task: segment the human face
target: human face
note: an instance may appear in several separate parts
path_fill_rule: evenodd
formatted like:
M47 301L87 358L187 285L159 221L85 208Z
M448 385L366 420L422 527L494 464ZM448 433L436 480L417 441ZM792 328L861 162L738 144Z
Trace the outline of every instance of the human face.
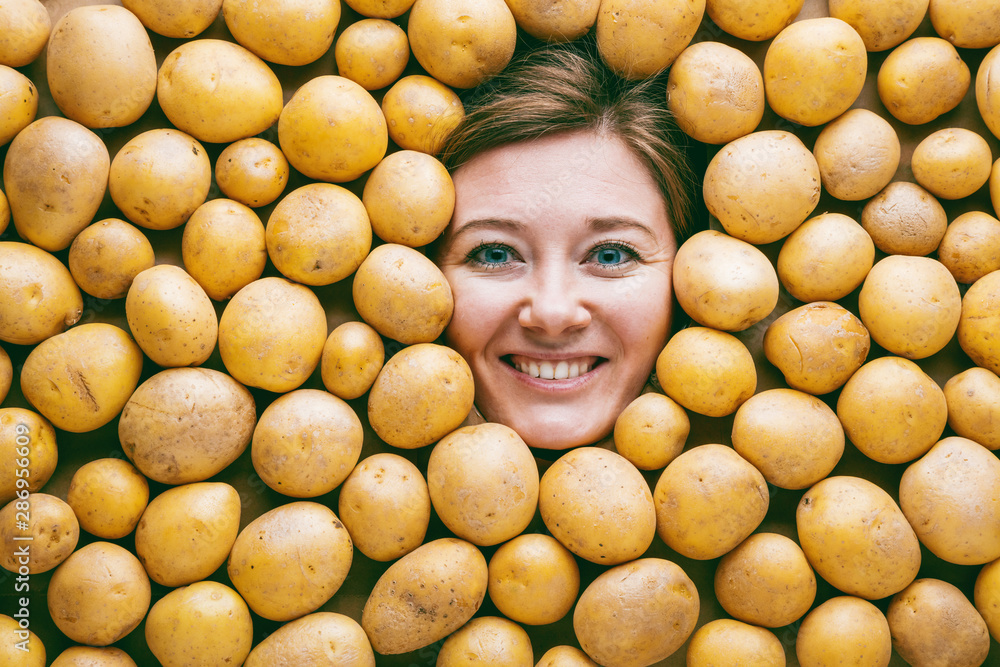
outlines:
M669 334L672 301L671 274L676 244L662 195L646 168L620 139L585 131L575 131L492 149L473 158L453 173L457 201L451 223L444 235L439 263L455 294L454 315L445 333L447 342L467 360L475 377L476 403L486 419L512 427L531 447L561 449L596 442L610 432L619 413L640 393Z

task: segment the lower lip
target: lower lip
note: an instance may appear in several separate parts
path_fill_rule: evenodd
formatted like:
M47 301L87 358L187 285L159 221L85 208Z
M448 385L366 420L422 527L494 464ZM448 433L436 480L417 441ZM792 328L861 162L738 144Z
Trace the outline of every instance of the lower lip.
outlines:
M577 390L593 381L596 376L607 363L602 361L587 372L574 378L555 380L539 378L523 373L504 361L500 362L516 381L536 391L560 393L565 392L571 392Z

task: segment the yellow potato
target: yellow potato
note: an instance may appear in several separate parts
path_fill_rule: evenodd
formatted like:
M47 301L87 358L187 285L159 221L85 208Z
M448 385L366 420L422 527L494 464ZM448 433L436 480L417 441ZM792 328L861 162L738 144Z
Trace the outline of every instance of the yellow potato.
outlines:
M525 630L515 623L503 617L491 616L484 616L473 619L445 639L437 658L436 667L457 667L467 665L473 661L475 665L503 667L532 667L534 663L530 638ZM475 656L471 662L469 656Z
M752 356L744 344L731 334L704 327L689 327L675 334L660 353L656 362L656 376L666 394L687 409L710 417L721 417L732 413L756 391L757 377Z
M782 284L791 295L802 302L835 301L848 295L861 285L874 264L875 246L870 235L853 219L840 213L823 213L807 220L787 237L779 252L776 265L777 274Z
M424 246L436 239L447 226L454 210L455 192L451 177L442 163L431 155L411 150L401 150L385 157L372 171L364 186L362 200L370 218L372 229L383 241L414 247Z
M995 418L996 406L1000 404L1000 377L985 368L973 367L951 377L945 384L943 390L948 405L948 425L958 435L975 441L991 450L1000 449L1000 422Z
M222 7L222 0L185 0L181 2L165 2L161 0L122 0L122 5L138 17L144 26L155 33L171 38L191 38L203 32L214 22Z
M749 667L785 667L785 652L781 642L771 631L733 619L720 618L704 624L693 634L689 643L686 656L686 664L690 667L709 667L713 665L734 664L745 665Z
M355 272L369 253L372 240L372 228L364 205L359 197L349 190L331 183L311 183L298 188L287 195L274 207L266 226L265 238L269 257L277 269L288 278L300 283L313 286L328 285L341 280Z
M3 234L8 226L10 221L10 210L9 203L5 194L0 190L0 234Z
M135 551L150 578L160 584L171 587L183 586L207 578L225 562L236 539L240 525L241 502L239 492L228 484L220 482L200 482L171 487L159 494L148 504L137 525L135 535Z
M270 634L252 649L243 667L295 667L305 664L321 664L324 660L345 667L375 667L375 660L371 645L361 626L353 618L333 612L315 612L285 624Z
M354 180L373 167L384 157L388 146L388 136L385 119L378 104L368 91L348 78L332 75L314 77L297 89L280 114L278 121L278 137L280 147L292 166L310 179L337 183ZM314 148L320 144L326 148L320 152Z
M814 608L802 621L796 636L795 651L801 667L818 667L831 664L845 664L868 665L875 667L887 667L892 657L892 644L888 622L879 608L867 601L857 597L839 596L830 599Z
M859 201L874 196L892 180L899 165L901 149L899 139L891 124L874 112L862 107L849 110L825 126L816 139L813 152L820 170L823 187L834 197L848 201Z
M403 150L414 150L434 155L439 152L444 141L465 115L463 104L457 94L442 83L428 76L416 74L400 78L383 96L381 108L385 118L389 137Z
M990 648L990 637L986 623L962 591L952 584L938 579L921 578L893 597L889 605L886 616L893 640L893 648L910 665L948 664L972 667L984 664Z
M486 595L488 583L488 567L484 556L474 545L456 538L441 538L418 547L390 565L376 583L363 607L361 623L376 653L385 655L405 653L427 646L447 636L465 624L479 609ZM427 581L439 582L434 586L426 586Z
M255 471L268 486L284 495L301 498L318 496L332 491L344 481L354 468L361 453L364 435L361 422L351 407L341 399L319 389L298 389L278 397L262 413L254 431L251 447L251 456Z
M904 123L915 125L927 123L955 108L964 97L971 84L971 75L968 67L952 44L938 37L917 37L900 44L884 59L877 76L877 88L880 99L891 114Z
M3 167L3 182L15 228L21 238L45 250L53 252L67 248L77 234L91 222L107 191L110 160L107 148L95 133L73 120L56 116L46 116L36 120L19 132L9 145Z
M418 468L404 457L390 453L378 453L362 460L343 483L339 496L338 514L351 535L355 546L367 557L377 561L390 561L407 554L422 544L428 528L431 511L431 503L426 481Z
M1000 633L1000 592L1000 559L984 565L977 575L974 587L974 605L983 618L987 625L991 636L995 639Z
M755 394L737 410L732 429L732 441L734 449L762 473L767 482L786 489L801 489L811 486L831 473L843 454L845 443L844 429L833 410L822 401L809 394L786 388L775 388Z
M246 206L254 208L269 205L282 194L289 178L289 164L283 153L274 143L258 137L250 137L231 143L220 153L215 166L215 178L220 190L228 197Z
M58 497L43 493L20 494L0 510L0 566L11 572L25 574L39 574L53 569L66 560L76 548L80 534L80 526L72 507Z
M848 23L834 17L821 17L794 22L786 27L771 41L766 53L762 70L767 103L782 118L810 127L817 126L837 118L851 107L864 87L868 60L865 45L860 36Z
M19 71L5 65L0 64L0 147L9 142L23 129L35 120L38 104L38 93L33 83ZM5 225L0 221L0 234L4 229Z
M318 365L327 336L326 314L317 296L309 288L278 277L266 277L250 283L238 291L227 305L219 321L219 347L223 363L234 378L243 384L281 393L297 388L309 378Z
M93 646L107 646L126 636L140 624L149 608L151 597L151 589L149 580L138 559L122 546L108 542L92 542L76 551L55 570L47 588L47 601L49 614L57 627L72 641Z
M938 197L951 200L970 196L987 183L991 171L993 159L989 145L984 138L975 132L964 128L947 128L928 135L915 148L911 157L911 167L915 178L919 184Z
M886 356L870 361L859 369L844 385L837 402L837 413L851 442L865 455L882 463L902 463L914 460L928 451L940 437L947 423L947 405L944 393L934 380L912 361L898 357Z
M518 27L536 38L550 42L563 42L576 40L586 34L595 23L601 0L582 0L577 2L540 0L508 0L508 5Z
M0 447L11 454L0 459L0 503L5 504L16 496L39 491L48 481L56 469L58 454L55 431L50 422L36 412L22 408L7 407L0 409Z
M46 652L43 644L39 637L32 631L21 627L19 618L0 614L0 633L9 639L0 644L0 658L5 664L18 665L18 667L46 667ZM26 606L14 612L20 617L27 617L27 622L30 623L30 611ZM67 667L65 662L62 667ZM57 664L58 660L52 664Z
M383 342L377 331L363 322L349 321L338 326L331 332L324 345L320 365L322 382L326 389L333 394L345 400L358 398L370 389L384 363L385 353Z
M567 645L560 645L552 648L545 652L534 667L597 667L597 664L590 659L584 652L575 647Z
M728 33L742 39L753 41L763 41L773 37L794 20L803 7L803 0L782 0L778 2L761 0L707 0L705 9L708 15L717 26Z
M168 54L160 65L157 77L157 98L163 112L175 127L201 141L213 143L228 143L259 134L272 126L281 114L283 101L281 85L276 75L260 58L238 44L218 39L195 39L182 44Z
M751 534L765 517L769 503L769 494L764 476L736 451L724 445L706 444L687 450L667 465L656 483L653 495L658 536L672 549L685 557L701 560L717 558L729 552Z
M638 667L655 663L668 657L681 647L694 630L700 607L699 594L694 584L681 567L670 561L657 558L642 558L603 571L582 593L574 610L573 626L582 649L599 664L626 667Z
M817 483L802 496L796 511L796 529L802 550L817 573L829 583L845 593L871 600L880 599L901 591L915 579L921 563L920 543L905 516L887 492L868 480L849 476L831 476Z
M348 26L337 39L335 50L335 58L339 75L354 81L369 91L384 88L395 82L403 72L408 62L410 50L405 31L394 23L384 19L363 19Z
M6 296L0 303L0 341L22 345L33 345L61 332L76 323L82 315L83 305L82 296L67 267L53 255L30 244L9 241L0 243L0 291Z
M547 469L540 480L538 504L542 520L550 533L571 552L589 561L603 565L615 565L638 558L648 549L655 535L657 518L652 494L646 481L634 466L618 454L601 448L586 447L571 450L564 454Z
M568 613L576 600L580 582L579 568L572 554L553 537L539 534L522 534L500 546L491 558L488 565L489 577L488 593L499 611L516 622L528 625L540 625L557 622Z
M266 232L264 226L255 212L239 202L226 199L215 199L206 202L194 210L184 227L181 243L182 260L187 273L195 279L209 297L216 300L228 299L241 289L260 278L267 264Z
M200 581L190 585L170 591L156 602L150 609L144 625L145 640L150 650L163 667L178 667L194 664L243 664L251 649L253 634L252 619L246 603L231 587L214 581Z
M995 213L1000 216L1000 165L1000 158L993 165L989 182L989 190L991 202ZM0 213L0 218L2 218L2 213ZM3 224L0 224L1 229Z
M928 357L943 349L955 334L962 311L962 299L956 281L944 265L932 258L900 255L891 255L877 262L867 276L859 294L859 315L874 341L891 353L911 359L920 359Z
M939 35L957 47L974 49L992 47L1000 43L1000 5L984 0L932 0L929 5L930 20L935 31Z
M829 0L829 14L850 24L861 36L868 51L873 52L883 51L896 46L907 39L920 25L927 13L929 0L899 0L889 3L878 0Z
M629 79L642 79L657 73L670 66L692 40L702 21L705 12L706 0L667 0L655 3L644 0L602 0L594 29L599 52L605 63L619 75Z
M155 55L148 35L139 19L126 8L108 5L78 6L65 13L52 28L46 52L46 74L52 99L66 117L92 128L122 127L136 121L148 110L156 92L157 67ZM114 35L114 39L107 39L107 35Z
M92 431L108 423L120 413L138 383L142 369L143 357L140 349L123 329L110 324L96 322L80 325L46 340L30 352L21 371L20 385L25 398L57 428L77 433Z
M415 0L344 0L347 5L359 14L366 17L390 19L395 18L400 16L410 9Z
M0 405L6 397L12 385L13 379L13 367L8 353L0 346Z
M1000 268L1000 220L986 213L978 211L969 211L958 216L951 222L942 239L938 249L939 260L947 267L958 283L971 284L983 276Z
M202 368L174 368L160 371L142 383L130 397L122 412L118 427L119 440L126 455L142 473L153 480L167 484L184 484L206 480L219 472L240 456L250 441L256 420L255 404L250 392L228 375L212 369Z
M933 253L939 246L948 226L947 214L939 201L929 192L917 184L903 181L896 181L891 183L864 205L860 223L870 236L875 246L887 254L923 256Z
M236 41L264 60L283 65L301 66L314 62L324 55L331 47L341 15L340 0L223 0L222 12L226 25Z
M212 172L210 160L203 147L193 136L174 129L152 129L133 137L116 155L111 164L109 176L109 189L113 202L132 223L148 229L159 230L173 229L183 224L199 206L205 202L211 188Z
M1000 47L995 47L989 51L980 64L976 77L975 86L975 94L978 110L986 125L995 136L1000 137L1000 97L997 93L1000 88ZM995 209L997 200L994 196L994 203Z
M770 243L785 237L803 223L818 203L821 189L821 177L815 157L794 134L781 130L766 130L752 133L730 142L710 160L704 176L704 199L709 212L717 218L728 234L752 244Z
M51 31L51 20L45 6L37 0L11 0L0 7L0 23L6 27L0 38L0 64L11 67L23 67L35 60L45 48Z
M71 646L58 655L49 667L136 667L136 664L129 655L120 649L112 647L97 647Z
M101 299L113 299L125 296L135 277L141 272L154 266L155 254L152 245L141 231L119 218L109 218L91 224L78 234L71 244L68 257L68 265L73 278L84 292Z
M368 401L368 419L373 430L386 444L405 449L414 449L431 444L460 426L473 408L474 384L470 368L460 355L448 347L431 343L421 343L404 348L385 363L370 390Z
M685 410L672 399L662 394L651 392L639 396L630 403L616 419L613 436L616 451L641 470L655 470L665 467L682 452L690 431L690 420Z
M145 477L129 462L116 458L105 458L91 461L81 466L72 476L67 494L67 502L73 509L83 529L99 538L112 540L125 537L134 530L147 506L149 498L149 486Z
M334 595L346 578L352 562L353 548L350 536L333 511L324 505L309 501L298 501L274 508L256 518L241 531L230 552L227 569L230 580L255 613L269 620L287 621L315 611Z
M1000 270L989 273L978 280L966 291L962 299L961 316L957 331L957 338L962 349L973 361L977 366L986 368L1000 375L1000 341L995 334L1000 328L1000 311L997 307L997 301L1000 294Z

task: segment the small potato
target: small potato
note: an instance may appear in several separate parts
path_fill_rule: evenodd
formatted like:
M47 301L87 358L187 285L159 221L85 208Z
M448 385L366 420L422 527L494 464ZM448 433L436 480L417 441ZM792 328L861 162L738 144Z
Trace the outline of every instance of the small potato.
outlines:
M97 647L71 646L58 655L50 667L137 667L133 659L123 650L112 647Z
M22 130L34 121L36 117L38 104L38 91L32 82L19 71L5 65L0 64L0 147L9 142ZM5 224L0 223L0 234L4 231Z
M341 16L341 6L339 0L223 0L222 13L227 27L237 42L261 58L280 65L301 66L314 62L324 55L331 47Z
M115 458L106 458L87 462L73 474L67 494L67 502L73 509L83 529L99 538L111 540L125 537L134 530L147 506L149 498L149 486L147 480L136 468L126 461Z
M541 625L555 622L563 618L571 609L576 599L580 584L579 568L572 554L553 537L539 534L522 534L500 546L489 561L489 596L499 611L516 622L529 625Z
M389 19L399 17L412 7L414 0L345 0L346 4L352 9L362 16L368 17Z
M221 301L229 298L244 287L261 277L267 263L267 255L265 229L256 213L249 208L235 201L224 199L215 199L206 202L196 209L185 224L182 239L182 261L189 275L194 278L210 298Z
M419 547L393 563L376 582L363 609L361 623L376 653L385 655L405 653L427 646L447 636L465 624L479 609L486 595L488 584L488 567L484 556L474 545L456 538L440 538ZM434 586L426 586L427 581L440 582Z
M957 337L961 348L972 360L978 366L986 368L1000 375L1000 340L995 333L1000 330L1000 309L997 304L1000 293L1000 269L983 276L970 287L962 298L961 314L957 332Z
M116 299L126 295L135 277L141 272L155 266L155 254L151 243L141 231L119 218L109 218L91 224L77 235L70 246L68 264L71 274L82 290L99 299Z
M990 636L986 624L973 605L957 587L940 579L921 578L894 596L889 605L886 616L893 640L893 648L908 664L918 666L942 664L972 667L984 664L990 648Z
M777 275L785 289L797 299L804 302L836 301L848 295L861 285L874 264L875 246L871 237L854 219L840 213L824 213L807 220L787 237L779 253L776 264Z
M732 619L721 618L709 622L699 628L692 636L687 649L686 664L690 667L709 667L713 665L733 664L750 665L754 667L785 667L785 653L781 641L769 630Z
M690 43L701 24L705 11L705 0L671 0L655 3L632 0L602 0L594 28L598 50L604 62L621 77L634 80L646 78L667 68Z
M3 234L6 230L10 221L10 207L6 195L0 192L0 234Z
M870 361L859 369L844 385L837 402L837 414L848 437L862 453L878 462L896 464L911 461L925 454L940 437L947 423L947 401L941 388L914 362L899 357L887 356Z
M151 579L164 586L175 587L194 583L212 575L226 560L239 532L241 508L239 492L228 484L220 482L201 482L171 487L156 496L144 511L136 528L135 539L136 553Z
M863 599L851 596L838 596L830 599L814 608L802 621L796 636L795 651L801 667L818 667L831 664L845 664L868 665L875 667L888 667L892 654L892 642L888 622L878 607Z
M166 3L159 0L122 0L122 5L138 17L144 26L157 34L173 38L191 38L205 31L215 20L222 7L222 0L187 0L182 3Z
M915 148L911 157L911 167L915 178L919 184L938 197L950 200L959 199L972 195L988 182L993 160L989 145L984 138L975 132L964 128L946 128L928 135Z
M903 181L895 181L887 186L867 203L862 210L861 225L870 236L875 246L887 254L922 256L928 255L936 251L946 232L948 225L947 215L941 203L929 192L917 184Z
M534 667L599 667L584 652L577 648L567 645L560 645L552 648L545 652Z
M22 629L19 620L0 613L0 633L9 639L0 645L0 659L5 664L16 665L20 667L46 667L46 653L44 645L39 637L29 629ZM65 662L62 667L67 667ZM58 660L52 664L57 664Z
M39 574L53 569L66 560L73 552L79 540L80 526L72 508L60 498L44 493L29 493L26 498L11 501L0 510L0 566L13 573L23 572L21 568L26 566L28 574ZM27 544L29 548L27 558L23 553L22 547Z
M0 405L6 397L12 385L13 379L13 367L8 353L0 346Z
M930 20L935 31L939 35L957 47L974 49L992 47L1000 43L1000 7L994 3L983 0L969 2L965 0L932 0L929 5Z
M682 406L697 413L713 417L721 417L732 413L756 391L757 377L752 356L744 344L731 334L704 327L690 327L680 331L669 340L656 360L656 376L666 394Z
M144 631L146 642L150 650L163 667L179 667L195 664L243 664L251 649L253 634L252 619L246 603L232 588L214 581L201 581L170 591L156 602L150 609L146 619Z
M918 37L905 42L894 49L882 63L877 76L877 88L879 96L886 108L896 119L911 125L924 124L955 108L964 97L971 84L971 76L968 66L962 59L953 45L939 37Z
M995 213L1000 217L1000 165L1000 159L994 162L989 181L989 190L991 202ZM0 218L2 218L2 213L0 213ZM0 224L1 229L3 224Z
M447 226L454 210L455 192L451 177L442 163L432 156L417 151L403 150L386 156L374 169L365 183L362 200L370 218L373 232L385 241L415 247L427 245L439 236Z
M230 552L227 569L230 580L254 612L268 620L283 621L294 619L316 610L334 595L346 578L352 562L353 546L347 531L334 512L324 505L309 501L297 501L270 510L255 519L241 531Z
M45 6L37 0L13 0L0 7L0 21L6 28L0 38L0 64L14 68L26 66L35 60L44 49L50 36L51 20Z
M983 566L976 577L974 589L974 605L983 618L987 625L991 636L995 639L1000 633L1000 560L996 560Z
M892 181L899 165L901 149L899 139L891 124L874 112L863 108L856 108L848 111L826 125L817 137L813 150L820 170L823 187L833 196L840 200L855 201L867 199L875 195Z
M364 631L356 621L348 616L331 612L315 612L285 624L270 634L252 650L244 663L244 667L295 667L306 664L320 664L324 661L345 667L375 667L375 660L371 645Z
M996 406L1000 404L1000 377L985 368L973 367L951 377L944 386L943 390L948 406L948 424L957 435L973 440L991 450L1000 450L1000 424L995 417L996 413Z
M530 638L525 630L515 623L503 617L485 616L473 619L445 639L436 661L436 667L456 667L469 664L469 655L475 655L475 665L503 667L531 667L534 663Z
M410 52L406 32L393 22L383 19L364 19L349 25L338 37L335 48L335 57L338 74L354 81L369 91L385 88L395 82L403 72L408 62Z
M1000 220L986 213L978 211L969 211L958 216L951 222L942 239L938 249L938 258L961 284L970 284L992 271L1000 270Z
M662 394L651 392L639 396L630 403L616 419L613 436L616 451L641 470L655 470L665 467L682 452L690 431L690 420L685 410L677 402Z
M1000 87L1000 48L995 47L989 51L980 64L976 77L975 86L975 94L978 110L986 125L995 136L1000 137L1000 95L996 95ZM996 197L994 203L996 209Z
M350 321L337 326L330 334L324 346L321 358L321 377L324 385L329 392L345 400L358 398L370 389L384 363L385 351L383 341L376 330L363 322Z
M72 641L93 646L107 646L126 636L137 627L146 615L151 599L151 589L149 580L138 559L122 546L108 542L92 542L76 551L55 570L47 588L47 601L49 614L56 626Z
M574 610L573 627L582 649L599 664L626 667L639 667L663 660L679 649L695 629L700 607L699 594L692 581L678 564L660 558L641 558L612 568L600 574L582 593Z
M708 15L717 26L728 33L741 39L752 41L762 41L772 38L795 19L804 4L803 0L782 0L777 2L761 0L706 0L706 11Z
M843 20L850 24L861 36L868 52L880 52L896 46L910 37L920 25L927 13L929 0L899 0L888 4L881 0L829 0L829 15Z
M16 497L19 490L37 492L47 483L56 469L58 457L55 429L49 421L36 412L24 408L9 407L0 409L0 450L10 453L0 459L0 503L5 504ZM18 465L26 458L27 466ZM18 469L25 469L28 473L25 473L18 473Z
M570 450L554 462L541 477L539 488L539 508L542 520L552 536L577 556L602 565L615 565L640 557L651 544L656 532L656 509L648 484L636 468L619 454L599 448L587 447Z
M456 93L444 84L428 76L416 74L400 78L383 96L381 108L386 120L389 137L402 149L419 151L432 155L437 155L447 137L465 115L464 106Z
M269 205L282 193L289 179L289 163L279 148L271 142L258 137L251 137L231 143L220 153L215 166L215 178L220 189L227 197L246 206L254 208Z
M507 4L511 11L518 27L536 38L550 42L564 42L576 40L586 34L595 23L601 0L583 0L579 2L552 4L535 0L508 0Z
M0 341L22 345L35 345L76 323L81 317L83 306L82 296L72 276L63 263L53 255L31 244L9 241L0 243L0 291L6 296L0 303Z
M431 503L426 481L418 468L407 459L393 453L379 453L366 458L357 465L342 485L339 496L338 513L358 550L373 560L385 562L404 556L422 544L428 528L431 511Z
M796 511L796 525L799 543L809 562L819 575L832 585L845 593L871 600L877 600L900 591L914 580L919 570L921 559L920 544L905 516L888 493L868 480L847 476L831 476L817 483L802 496Z

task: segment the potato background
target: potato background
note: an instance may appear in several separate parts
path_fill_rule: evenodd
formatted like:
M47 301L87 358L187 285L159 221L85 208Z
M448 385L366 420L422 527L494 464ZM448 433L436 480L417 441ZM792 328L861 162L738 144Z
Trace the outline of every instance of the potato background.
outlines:
M929 133L949 127L963 127L975 131L988 141L994 158L1000 157L1000 143L978 115L973 85L957 108L924 125L910 126L895 120L881 104L876 89L877 70L890 51L870 53L865 88L854 106L873 110L892 124L900 137L902 152L895 180L915 181L908 164L914 148ZM124 456L118 443L117 418L104 427L80 435L58 430L59 460L57 470L42 492L65 498L73 472L84 463L99 458ZM254 471L248 451L211 480L231 484L241 494L241 529L264 512L294 500L270 490ZM391 563L374 562L355 550L353 564L343 586L320 610L343 613L360 622L361 611L376 580ZM702 601L698 627L714 619L728 617L713 595L712 580L719 560L696 561L677 555L657 537L645 556L665 558L680 565L697 586ZM53 572L30 576L30 628L44 643L49 663L72 642L58 630L46 611L46 591ZM786 386L781 375L764 357L761 340L768 323L800 304L782 288L775 312L757 324L735 335L752 351L758 375L757 391ZM848 443L843 458L831 474L865 477L898 498L899 479L908 464L888 465L873 462ZM770 510L756 532L775 532L795 539L795 509L804 491L790 491L770 486ZM954 585L971 600L978 567L947 564L922 547L923 560L918 577L940 578ZM353 306L350 278L314 290L326 309L329 330L346 321L360 319ZM301 67L269 65L281 81L285 103L300 86L318 75L337 73L332 48L314 63ZM111 156L141 131L171 127L156 100L137 123L121 128L95 130L104 141ZM942 387L949 378L973 365L953 338L941 352L916 363ZM361 459L382 451L407 457L425 472L430 449L400 450L383 444L367 424L365 396L349 402L366 427ZM691 413L691 429L686 448L708 443L729 444L733 417L710 418ZM536 662L552 645L575 644L571 613L555 624L525 627L532 640ZM717 40L740 49L761 66L770 40L753 43L732 37L714 25L706 14L693 41ZM110 322L127 330L123 300L102 300L85 295L81 323ZM143 230L155 248L157 263L181 264L181 228L168 231ZM47 87L44 55L20 69L39 89L39 117L59 114ZM15 369L15 383L0 407L31 407L21 393L17 378L31 347L3 343ZM441 643L398 656L376 656L378 666L394 667L433 665ZM803 127L784 120L767 109L758 130L779 129L795 133L810 149L822 127ZM972 209L994 213L986 186L968 198L942 202L950 220ZM156 665L140 627L113 645L126 651L140 665ZM864 202L839 202L824 191L813 215L828 211L843 213L859 221ZM0 612L10 614L18 610L14 574L0 569ZM794 644L799 622L774 631L784 647L787 665L797 665ZM184 40L168 38L149 32L158 64ZM74 6L98 3L81 0L43 1L54 23ZM282 625L253 614L254 646ZM826 0L807 0L797 20L829 15ZM582 590L607 568L579 559ZM989 49L959 49L959 53L974 75ZM221 16L198 38L232 39ZM425 542L451 535L433 512ZM817 576L818 590L814 606L841 594ZM350 24L362 18L343 2L337 37ZM259 415L278 395L251 388ZM121 216L107 194L94 220ZM283 195L311 181L293 170ZM685 665L686 645L657 665ZM203 367L226 372L217 347ZM936 36L928 15L912 36ZM336 511L339 489L315 499ZM857 313L857 289L838 303ZM302 387L323 389L319 367ZM696 146L703 158L701 172L718 146ZM774 263L781 241L759 247ZM203 144L213 164L225 144ZM541 474L556 456L536 451ZM361 197L365 177L342 185ZM487 597L477 616L500 615ZM546 532L538 512L525 532ZM232 586L223 565L209 579ZM153 604L172 589L152 583ZM141 381L161 370L146 358ZM415 58L411 58L404 75L424 73ZM114 542L134 553L134 536L130 535ZM0 237L2 241L20 241L12 224ZM660 474L660 469L642 473L652 489ZM1000 660L1000 646L992 639L989 662ZM277 144L277 124L260 135ZM518 49L536 42L518 31ZM868 360L887 354L873 342ZM98 539L82 531L78 548ZM168 487L151 481L151 498ZM264 222L273 208L273 204L256 210ZM839 391L821 397L834 408ZM223 196L213 180L209 200ZM280 275L269 261L264 276ZM890 665L907 664L894 652ZM405 29L407 15L392 20ZM874 602L885 613L889 599ZM227 302L214 301L219 316ZM497 547L481 549L488 560ZM8 145L0 146L0 163L5 158ZM54 254L65 263L68 250ZM386 89L372 92L380 101Z

